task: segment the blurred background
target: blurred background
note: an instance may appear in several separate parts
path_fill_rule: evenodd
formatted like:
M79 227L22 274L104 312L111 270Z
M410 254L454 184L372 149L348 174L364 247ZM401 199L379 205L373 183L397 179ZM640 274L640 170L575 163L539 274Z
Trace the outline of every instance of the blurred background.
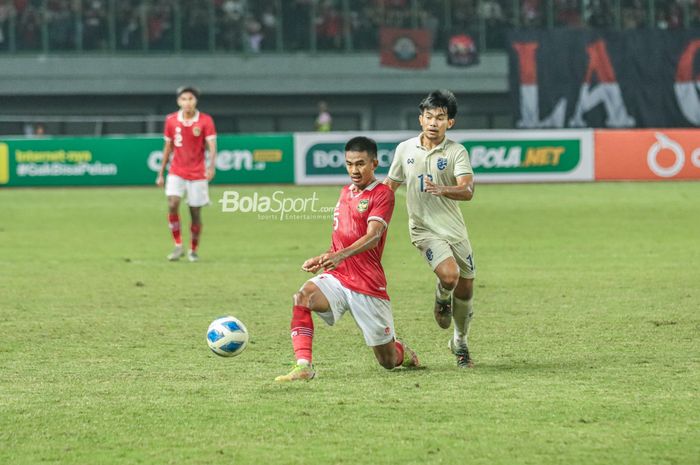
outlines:
M0 135L93 135L160 133L164 115L176 109L174 91L180 84L196 84L204 92L199 107L213 116L221 133L314 131L320 101L325 102L333 120L333 131L417 129L417 102L432 88L451 88L461 103L456 129L514 128L514 119L508 79L507 31L516 30L580 29L614 31L637 29L690 29L700 27L700 0L0 0L0 99ZM430 70L409 71L382 67L379 61L381 28L421 29L429 31L431 55ZM449 40L456 32L470 35L478 52L479 66L464 68L449 66L445 57Z

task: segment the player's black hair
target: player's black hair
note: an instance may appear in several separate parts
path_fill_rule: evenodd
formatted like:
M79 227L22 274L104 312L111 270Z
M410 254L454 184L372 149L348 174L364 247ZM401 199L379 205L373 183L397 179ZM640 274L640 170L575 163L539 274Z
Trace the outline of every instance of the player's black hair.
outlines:
M182 86L177 89L176 94L177 97L186 92L192 93L195 97L195 98L199 99L200 93L198 89L196 87L192 86Z
M421 114L427 109L433 109L442 108L446 110L449 119L454 119L457 113L457 101L455 96L451 91L444 89L439 90L434 90L420 102L419 107Z
M370 159L377 159L377 151L378 151L376 142L372 139L367 137L362 136L358 136L351 139L346 143L345 148L345 152L353 151L354 152L367 152Z

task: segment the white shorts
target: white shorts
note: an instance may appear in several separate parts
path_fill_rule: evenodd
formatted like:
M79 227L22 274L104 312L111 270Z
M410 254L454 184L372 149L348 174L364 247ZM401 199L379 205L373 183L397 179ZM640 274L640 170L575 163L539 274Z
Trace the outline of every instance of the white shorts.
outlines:
M468 279L475 279L476 272L473 254L469 240L465 240L454 244L451 244L442 239L434 239L430 238L414 242L413 245L417 248L433 270L443 261L452 256L456 261L459 267L460 273L460 277Z
M168 174L166 178L165 189L166 196L174 196L182 198L186 190L187 196L187 202L190 207L199 207L207 205L210 203L208 192L208 180L187 180L173 174Z
M329 302L332 310L325 312L314 312L330 326L340 320L344 313L349 311L362 332L367 345L371 347L385 344L393 340L395 335L393 318L390 301L356 292L344 287L340 281L332 275L324 273L308 280L319 288Z

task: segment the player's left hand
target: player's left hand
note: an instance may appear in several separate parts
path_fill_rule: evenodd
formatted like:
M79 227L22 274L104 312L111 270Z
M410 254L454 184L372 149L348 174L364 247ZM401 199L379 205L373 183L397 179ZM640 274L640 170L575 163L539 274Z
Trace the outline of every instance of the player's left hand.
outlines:
M445 194L446 192L444 186L440 186L435 184L429 180L427 178L425 181L425 192L427 192L435 196L441 196Z
M326 271L330 271L337 268L340 263L344 260L344 256L338 252L331 253L327 253L321 256L321 264L325 272Z
M322 267L320 260L321 257L313 257L306 260L302 265L302 270L307 272L314 273L318 272Z

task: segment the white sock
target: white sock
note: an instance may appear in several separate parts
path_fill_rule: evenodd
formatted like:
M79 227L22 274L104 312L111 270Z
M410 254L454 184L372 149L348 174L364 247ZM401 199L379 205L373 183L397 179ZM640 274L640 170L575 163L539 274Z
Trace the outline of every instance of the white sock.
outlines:
M452 306L454 325L454 340L455 346L466 345L468 344L468 338L469 328L473 315L473 299L466 300L460 299L455 296L453 299L453 308Z
M436 290L436 296L438 300L443 302L445 301L449 301L451 298L452 294L452 290L444 289L439 280L437 281Z
M298 359L297 361L297 365L308 366L310 365L310 362L308 360L304 359Z

